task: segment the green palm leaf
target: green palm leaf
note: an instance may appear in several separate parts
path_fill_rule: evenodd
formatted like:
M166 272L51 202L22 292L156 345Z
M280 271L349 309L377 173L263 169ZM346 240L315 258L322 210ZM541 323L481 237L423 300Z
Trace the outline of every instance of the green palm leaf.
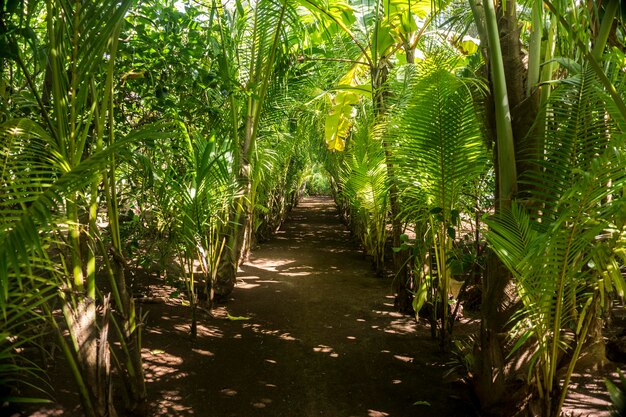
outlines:
M552 397L558 397L558 412L565 397L570 374L587 337L588 330L604 300L604 292L613 288L623 292L624 284L615 259L622 241L624 216L619 200L611 197L619 194L626 183L626 173L623 168L626 145L625 136L608 116L603 100L603 93L593 71L587 66L582 66L582 72L563 82L548 103L544 159L537 162L537 169L521 179L529 185L527 198L530 209L515 204L511 211L504 211L488 223L492 229L487 238L494 250L515 276L518 291L524 306L517 316L513 334L517 350L530 340L537 344L532 361L538 368L529 368L539 390L550 393L546 402L551 407L557 407L557 402L550 403ZM558 364L562 351L572 353L563 385L557 378Z
M424 64L418 71L410 88L412 92L408 100L408 104L392 122L396 126L392 127L390 134L397 136L398 142L395 158L402 174L399 179L404 185L404 193L413 193L417 189L425 193L431 208L439 207L447 211L454 207L463 186L472 178L484 171L487 159L474 109L472 97L468 86L460 79L449 72L441 65Z

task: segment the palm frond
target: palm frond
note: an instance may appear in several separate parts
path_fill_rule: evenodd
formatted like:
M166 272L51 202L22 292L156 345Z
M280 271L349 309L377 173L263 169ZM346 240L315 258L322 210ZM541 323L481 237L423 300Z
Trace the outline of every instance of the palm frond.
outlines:
M60 223L68 220L62 216L66 199L78 191L85 190L110 162L111 155L115 155L121 160L131 158L130 146L147 137L151 140L164 134L153 127L134 132L102 151L94 154L73 167L69 167L62 158L58 158L50 144L51 138L37 125L27 120L14 120L0 125L0 152L3 158L3 168L0 182L3 186L0 198L0 260L0 301L6 297L10 286L9 276L12 272L19 279L22 271L32 270L30 254L34 251L43 254L42 236L58 228Z
M472 96L469 89L462 80L456 77L439 64L426 62L419 68L407 90L413 92L403 101L398 113L389 122L389 134L396 138L398 144L394 152L395 161L398 167L398 179L404 194L425 193L430 208L441 208L447 211L451 210L457 201L463 185L486 169L487 155L482 142L480 129L474 111Z
M529 185L527 199L532 203L526 208L516 204L511 211L503 212L488 222L492 229L487 238L498 255L515 276L518 293L524 305L517 317L512 337L517 338L516 349L531 340L538 345L532 362L538 366L535 383L540 391L558 395L562 404L573 367L586 340L589 327L604 299L604 292L616 288L619 292L624 290L623 277L617 271L615 256L624 232L622 206L614 196L620 195L626 182L623 162L626 154L626 138L616 127L602 99L603 94L594 72L584 65L580 73L561 83L548 103L544 159L537 162L537 169L521 179ZM561 351L571 352L573 357L568 366L568 373L562 386L556 375Z

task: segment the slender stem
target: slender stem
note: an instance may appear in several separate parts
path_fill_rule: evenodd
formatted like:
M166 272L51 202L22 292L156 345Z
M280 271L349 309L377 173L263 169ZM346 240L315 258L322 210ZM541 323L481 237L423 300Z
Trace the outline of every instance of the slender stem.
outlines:
M553 14L550 19L550 25L548 31L547 40L545 46L545 52L543 61L544 63L541 76L540 83L545 83L551 80L553 74L557 67L557 63L553 61L555 51L557 30L557 22L556 18ZM542 109L546 105L551 93L551 85L542 85L541 90L541 99L540 101Z
M60 62L62 51L62 43L57 41L57 30L54 24L63 25L63 19L55 19L56 11L53 7L53 2L47 0L46 5L47 32L49 39L49 55L48 59L51 76L53 103L55 112L56 126L56 135L58 150L70 164L70 156L68 155L66 130L67 126L66 120L67 116L67 97L64 95L68 92L62 90L61 81L65 78L65 74L61 67Z
M576 25L572 25L559 13L550 0L544 0L545 4L558 19L561 24L572 36L585 57L598 77L601 83L606 89L613 100L624 122L626 122L626 103L625 103L613 84L609 80L601 66L588 49L587 45L577 36Z
M487 34L489 42L489 50L493 87L493 96L495 107L496 120L498 164L499 190L500 198L499 209L510 207L511 202L517 191L517 180L516 163L511 118L502 53L501 49L496 14L492 0L486 0L484 4Z
M279 41L281 36L281 32L287 7L287 1L284 0L283 3L274 36L272 46L270 52L270 56L268 57L265 69L262 74L258 74L262 77L263 83L262 83L256 110L254 117L254 135L252 139L254 141L258 127L261 118L260 115L270 82L271 81L272 69L274 62Z
M231 93L229 96L229 100L232 125L230 131L231 135L234 166L239 166L240 162L240 156L238 140L239 117L237 108L237 104L235 99L235 95ZM217 10L218 16L217 20L220 34L222 53L220 60L220 65L227 74L231 73L231 69L228 63L227 39L224 32L223 21L222 7L221 3L218 5L216 0L213 0L213 8Z
M487 30L485 24L484 8L481 1L479 4L476 0L469 0L470 7L473 15L474 20L477 30L479 38L481 42L481 48L484 59L488 59L488 41Z
M567 395L570 380L581 351L588 334L589 329L592 322L596 317L595 312L588 312L585 317L585 321L577 342L576 347L573 353L572 359L569 364L562 386L563 386L559 400L557 409L555 411L555 415L559 415ZM598 292L595 292L590 303L590 309L594 307L597 301Z
M608 4L605 9L605 13L602 20L598 34L594 42L594 46L592 51L592 55L597 61L601 61L608 38L613 25L614 20L620 7L620 0L609 0Z
M45 302L42 306L45 313L49 318L48 321L57 334L59 343L69 366L71 372L78 387L83 410L87 417L95 417L95 413L90 394L79 366L63 334L63 332L60 328L49 307Z
M541 51L543 30L543 0L534 0L532 8L532 23L530 39L528 66L528 74L526 88L526 93L528 97L530 97L538 82L540 77L541 55Z
M77 122L77 95L79 75L78 72L78 61L80 18L81 10L81 1L77 0L75 4L73 28L72 41L72 58L70 64L70 89L69 93L70 99L70 106L69 110L70 114L69 125L69 149L70 163L72 167L79 163L83 153L81 149L76 149Z

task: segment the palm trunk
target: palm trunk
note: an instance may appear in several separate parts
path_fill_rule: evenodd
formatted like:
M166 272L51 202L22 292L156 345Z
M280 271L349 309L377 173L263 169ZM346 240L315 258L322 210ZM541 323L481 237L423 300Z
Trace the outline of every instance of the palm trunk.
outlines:
M396 182L395 169L391 148L391 144L387 136L384 136L382 141L389 184L389 191L390 211L392 230L392 248L400 248L402 244L401 238L402 230L402 224L400 218L400 211L399 190ZM396 294L394 305L400 312L407 313L412 313L411 300L411 295L408 290L407 283L408 276L407 261L407 251L394 251L393 256L393 272L394 276L393 285L393 289ZM382 88L387 79L389 70L385 64L379 61L379 66L371 68L372 74L371 73L375 120L378 120L385 112L385 94ZM407 56L410 55L410 51L406 50Z
M497 210L508 208L518 193L524 191L523 187L518 189L517 176L535 167L527 161L527 152L539 153L537 135L528 135L537 115L537 93L535 88L527 89L525 83L528 74L523 62L516 13L516 1L507 0L505 5L500 3L497 12L490 0L485 0L482 7L470 0L475 17L484 16L484 27L482 43L488 45L487 57L491 72L491 99L486 103L496 110L489 114L492 118L487 124L495 127L496 134L494 164L496 171L496 192ZM475 381L475 389L484 411L503 415L503 411L521 399L510 392L506 357L505 342L510 318L517 307L510 274L494 253L489 253L482 290L480 347L477 364L478 372Z
M264 101L272 78L276 55L281 35L281 30L287 9L287 5L285 1L282 6L277 26L275 30L269 55L264 63L263 59L251 60L249 69L250 79L250 85L259 90L251 91L248 100L243 139L238 134L237 114L234 101L231 101L233 121L232 132L234 155L235 155L234 170L239 175L239 192L234 202L231 217L231 224L228 236L228 246L218 268L218 276L215 283L215 296L224 299L232 292L236 281L238 265L247 258L250 246L251 222L254 212L254 208L252 204L252 155L255 148ZM224 44L225 34L220 21L220 33ZM226 71L230 72L225 58L222 63ZM252 32L256 32L256 20L258 16L254 15L255 25ZM259 52L253 49L253 57Z

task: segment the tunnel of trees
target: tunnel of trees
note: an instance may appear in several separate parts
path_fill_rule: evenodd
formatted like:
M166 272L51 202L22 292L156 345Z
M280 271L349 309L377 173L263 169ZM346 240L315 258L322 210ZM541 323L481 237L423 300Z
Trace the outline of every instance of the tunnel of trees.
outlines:
M0 383L5 404L48 399L45 372L27 352L54 347L68 366L85 416L96 417L144 413L149 402L142 364L142 321L132 283L132 270L151 267L164 282L175 283L189 310L189 336L194 337L205 313L236 291L237 271L257 244L271 237L304 194L331 194L352 235L367 254L375 273L392 286L397 311L424 319L442 351L465 358L465 376L477 408L485 415L559 415L580 357L590 364L606 362L604 331L624 295L626 251L626 4L617 0L580 1L560 0L152 0L0 0ZM455 337L457 306L471 301L481 325L464 343ZM111 374L125 401L111 401ZM620 388L608 384L617 399Z

